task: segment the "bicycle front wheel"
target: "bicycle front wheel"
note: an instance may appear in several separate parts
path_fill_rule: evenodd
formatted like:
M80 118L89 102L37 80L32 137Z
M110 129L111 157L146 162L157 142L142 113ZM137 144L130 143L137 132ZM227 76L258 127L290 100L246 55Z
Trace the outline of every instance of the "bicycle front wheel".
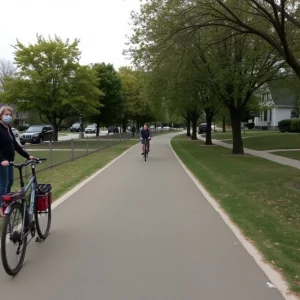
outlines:
M4 224L2 233L1 238L1 254L3 266L7 274L11 276L15 276L20 270L23 264L25 256L27 244L27 235L25 235L25 229L28 225L28 218L26 213L24 217L23 206L19 203L14 203L8 215L5 216ZM23 228L23 221L25 217L25 228Z

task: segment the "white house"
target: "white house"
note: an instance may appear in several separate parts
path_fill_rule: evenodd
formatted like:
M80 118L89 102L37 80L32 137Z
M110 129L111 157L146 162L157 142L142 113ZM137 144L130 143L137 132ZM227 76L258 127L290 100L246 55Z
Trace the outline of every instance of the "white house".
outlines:
M261 106L262 108L260 117L255 117L254 121L255 125L255 128L272 129L278 128L278 122L285 119L290 119L293 108L294 102L299 96L296 91L293 87L287 87L287 84L281 84L281 82L276 81L266 85L261 96Z

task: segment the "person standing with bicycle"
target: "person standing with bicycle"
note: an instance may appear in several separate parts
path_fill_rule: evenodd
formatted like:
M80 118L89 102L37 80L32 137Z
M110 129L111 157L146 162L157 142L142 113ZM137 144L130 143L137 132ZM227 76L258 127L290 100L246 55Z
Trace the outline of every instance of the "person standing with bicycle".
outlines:
M34 157L28 154L17 142L13 133L10 125L13 120L12 113L13 115L13 109L8 106L4 106L0 108L0 217L3 217L2 206L2 196L10 192L12 187L14 178L13 173L13 167L10 162L14 161L15 151L25 158L33 161Z
M145 143L146 140L147 142L147 149L149 153L150 151L150 141L152 137L152 133L149 128L149 126L146 122L140 132L140 136L142 148L142 155L144 155Z

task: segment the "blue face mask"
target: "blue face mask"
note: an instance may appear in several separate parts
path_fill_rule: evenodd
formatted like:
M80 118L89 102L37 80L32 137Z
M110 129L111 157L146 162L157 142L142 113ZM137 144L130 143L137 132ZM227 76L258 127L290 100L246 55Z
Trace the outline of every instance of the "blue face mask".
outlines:
M4 115L2 119L5 123L10 124L12 121L12 116L8 115Z

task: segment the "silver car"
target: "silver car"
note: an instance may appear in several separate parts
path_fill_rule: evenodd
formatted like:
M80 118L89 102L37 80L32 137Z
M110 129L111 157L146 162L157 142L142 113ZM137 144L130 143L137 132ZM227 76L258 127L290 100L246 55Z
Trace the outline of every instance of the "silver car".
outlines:
M97 129L97 126L94 124L90 124L92 125L88 125L85 129L85 132L86 134L91 133L96 133Z

